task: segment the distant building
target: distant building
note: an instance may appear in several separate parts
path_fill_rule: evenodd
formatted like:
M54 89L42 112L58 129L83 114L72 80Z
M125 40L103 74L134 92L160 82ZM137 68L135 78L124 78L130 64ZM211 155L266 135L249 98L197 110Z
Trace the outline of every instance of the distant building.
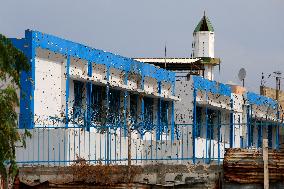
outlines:
M278 101L279 109L279 120L281 124L281 127L279 129L279 133L280 137L279 140L280 145L284 147L284 128L282 124L284 119L284 92L280 90L278 93L279 93ZM260 86L260 94L276 100L277 98L277 96L276 89L270 88L271 87Z

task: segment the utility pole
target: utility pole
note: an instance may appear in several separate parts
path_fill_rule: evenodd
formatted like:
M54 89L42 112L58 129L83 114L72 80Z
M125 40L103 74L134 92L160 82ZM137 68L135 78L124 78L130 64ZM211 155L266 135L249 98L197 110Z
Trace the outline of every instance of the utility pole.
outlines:
M279 120L280 116L279 111L279 104L280 106L279 99L280 88L281 74L282 74L281 71L275 71L274 74L275 74L276 82L276 92L277 108L277 118L276 133L276 148L278 151L279 147Z
M269 175L268 160L268 139L264 137L263 140L263 154L264 170L264 189L269 189Z
M263 137L263 150L264 174L264 189L269 189L269 175L268 158L269 158L268 153L269 155L268 148L268 139L267 135L268 133L266 132L265 136L264 134ZM280 71L276 71L272 73L276 74L275 75L276 81L275 98L277 101L277 118L276 127L277 131L276 133L277 141L278 143L279 127L279 97L280 87L281 73ZM266 123L267 121L267 119L269 108L268 106L266 118ZM278 148L278 144L276 144L277 146L277 150ZM267 129L265 130L267 131Z
M263 171L264 175L264 189L269 189L269 176L268 159L268 127L266 123L264 128L263 126L265 132L263 132L262 148L263 152L262 154L263 156L263 163L264 173ZM268 116L270 105L269 105L267 109L266 116L266 121L265 123L269 122L268 121Z
M279 101L279 96L280 88L281 74L283 74L279 71L275 71L274 74L275 74L276 82L276 100Z
M128 116L129 118L127 120L127 130L128 146L128 184L130 184L131 180L131 161L132 157L131 152L131 127L130 115Z
M165 59L165 66L164 64L166 70L167 64L167 59L166 61L167 57L167 53L166 42L165 44L165 53L164 51L165 55L164 53Z

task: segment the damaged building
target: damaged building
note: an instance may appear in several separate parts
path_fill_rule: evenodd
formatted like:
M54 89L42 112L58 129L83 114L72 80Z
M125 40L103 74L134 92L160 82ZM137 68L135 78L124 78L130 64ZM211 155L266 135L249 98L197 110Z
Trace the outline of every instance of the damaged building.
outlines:
M94 164L100 163L126 165L130 156L132 164L140 165L161 163L170 164L197 163L219 164L224 159L225 148L243 148L262 147L262 137L267 136L269 140L269 147L279 149L281 143L279 130L282 125L280 124L278 102L274 99L251 92L242 87L218 82L214 80L214 68L220 67L221 59L214 56L214 28L205 14L193 32L193 51L190 58L129 58L118 55L37 31L26 30L24 39L12 39L13 44L28 57L31 68L30 72L21 74L21 82L22 88L20 92L19 133L28 128L32 135L32 139L27 139L27 148L16 148L16 158L19 165L69 165L81 159Z

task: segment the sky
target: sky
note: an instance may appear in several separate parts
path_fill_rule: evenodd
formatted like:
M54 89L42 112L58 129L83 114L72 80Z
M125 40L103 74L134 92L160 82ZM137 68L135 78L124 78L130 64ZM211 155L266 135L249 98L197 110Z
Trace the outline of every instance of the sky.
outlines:
M72 0L0 0L0 32L8 37L23 37L25 29L32 29L51 34L67 39L128 57L163 57L165 42L167 46L167 57L190 57L193 37L192 32L202 17L205 10L215 30L215 56L222 59L220 74L216 67L215 79L220 82L241 84L237 76L240 68L245 68L248 73L244 83L248 89L258 93L262 71L266 76L278 70L284 72L284 10L284 0L278 0L175 0L82 0L78 1ZM266 79L266 85L274 87L276 78L271 77ZM284 87L283 80L280 88Z

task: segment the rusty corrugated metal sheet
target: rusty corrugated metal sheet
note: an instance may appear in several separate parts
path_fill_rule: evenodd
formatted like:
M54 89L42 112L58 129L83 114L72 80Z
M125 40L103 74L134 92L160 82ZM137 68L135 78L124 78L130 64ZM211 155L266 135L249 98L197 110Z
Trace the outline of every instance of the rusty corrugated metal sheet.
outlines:
M224 172L224 177L226 181L242 183L263 183L263 168L262 149L242 149L237 148L233 149L227 149L225 155L223 164ZM269 150L269 176L270 182L284 181L284 150L278 150L280 151L273 150Z

